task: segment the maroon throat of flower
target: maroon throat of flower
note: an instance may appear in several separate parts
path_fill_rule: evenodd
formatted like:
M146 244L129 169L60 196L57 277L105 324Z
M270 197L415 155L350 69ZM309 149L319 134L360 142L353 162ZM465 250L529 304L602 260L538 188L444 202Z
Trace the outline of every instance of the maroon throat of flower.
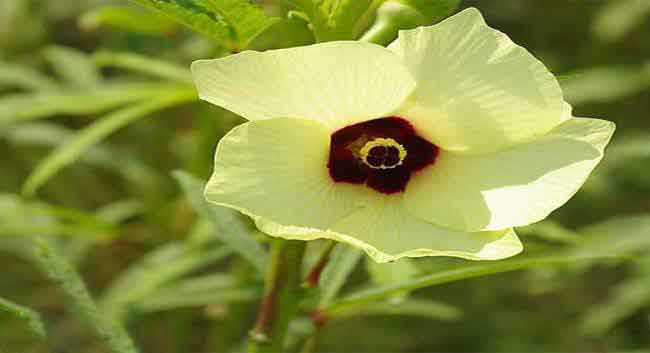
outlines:
M439 152L439 148L423 138L417 135L413 127L407 120L397 117L387 117L367 121L344 127L331 134L330 150L328 166L330 176L336 182L343 182L357 184L365 184L376 191L386 194L392 194L404 191L412 174L434 163Z

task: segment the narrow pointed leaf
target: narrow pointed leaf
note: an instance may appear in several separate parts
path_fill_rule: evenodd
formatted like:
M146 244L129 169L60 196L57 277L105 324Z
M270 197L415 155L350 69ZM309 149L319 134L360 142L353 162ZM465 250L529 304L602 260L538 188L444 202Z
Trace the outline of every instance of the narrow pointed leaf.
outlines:
M362 306L349 308L350 310L343 310L336 312L332 319L338 319L350 317L363 316L392 315L420 317L448 321L459 319L462 315L461 310L455 307L445 303L421 299L410 298L405 300L394 303L380 302L375 302Z
M8 300L4 299L0 297L0 312L6 312L25 322L28 326L30 330L40 338L44 338L46 334L44 326L39 314L31 309L14 303Z
M176 171L173 174L196 211L202 217L208 220L213 226L215 234L218 238L237 252L245 259L249 261L260 273L264 273L266 268L267 256L261 245L254 239L252 235L256 230L247 223L240 213L234 210L211 204L204 197L204 192L205 182L186 173L181 171Z
M88 149L80 157L80 161L95 166L99 166L112 171L123 177L140 190L154 190L163 184L163 177L156 172L151 166L145 163L139 156L126 154L121 150L105 144L100 144ZM39 146L50 148L55 148L75 138L74 130L65 127L51 122L32 122L12 125L0 131L0 138L4 138L11 143L16 145ZM114 158L115 155L121 155L119 159Z
M608 67L597 67L586 69L576 72L560 82L567 102L574 104L581 104L593 102L609 102L618 100L640 92L650 87L650 64L647 63L642 66L618 67L614 66Z
M0 62L0 87L14 87L29 90L53 90L59 88L59 84L54 80L28 66Z
M42 202L29 202L14 194L0 194L0 237L19 236L31 237L35 234L48 235L64 235L96 240L101 240L106 238L114 232L113 226L93 215L80 210L58 207Z
M212 274L179 281L163 287L156 291L136 305L136 310L148 312L174 309L176 308L247 302L253 301L259 299L262 295L262 290L261 286L255 285L242 286L237 279L232 276L224 274Z
M232 250L223 247L215 248L211 246L205 248L201 247L196 248L180 243L169 243L153 250L137 263L133 265L118 277L108 289L100 302L100 306L103 312L112 317L121 318L127 313L130 306L138 302L144 302L151 295L162 286L182 276L223 259L232 253Z
M97 53L93 56L93 60L100 66L104 67L108 66L115 67L154 76L165 79L194 85L189 68L190 67L182 67L169 62L141 55L125 52L116 52L102 51Z
M319 306L324 307L328 306L336 297L361 258L363 253L359 250L353 247L342 244L337 244L332 253L329 261L322 273L318 284L321 291Z
M576 252L580 254L608 253L613 254L632 254L639 253L650 248L650 214L640 214L632 216L618 217L611 219L592 225L580 229L580 233L585 234L585 241L577 248Z
M66 82L71 85L82 87L90 87L99 85L101 81L101 77L99 71L87 54L75 49L61 46L50 46L45 49L44 54L46 58L59 76Z
M518 228L518 234L523 235L535 235L540 238L545 240L567 244L578 244L584 240L582 236L578 233L563 226L562 225L551 220L550 219L524 227Z
M367 257L366 267L374 284L388 284L415 277L419 272L419 271L411 259L407 258L403 258L395 262L383 263L378 263Z
M156 83L111 83L89 89L73 89L32 93L24 93L7 95L0 97L0 127L25 121L50 117L61 114L72 115L86 115L102 113L129 103L155 98L166 92L179 89L178 86Z
M602 335L611 329L618 323L644 307L650 305L650 277L645 276L633 279L624 282L615 288L613 296L595 308L588 311L580 323L580 331L587 335L597 336Z
M480 263L473 265L462 264L454 268L385 286L377 287L359 291L341 299L325 308L325 313L333 313L351 306L364 304L373 301L382 300L394 295L426 287L478 277L523 269L538 267L547 267L553 265L564 265L573 263L577 261L599 259L616 258L616 255L569 255L557 255L512 259L495 262Z
M411 259L407 258L403 258L395 262L383 263L378 263L366 256L366 267L372 281L376 285L386 285L394 283L416 277L420 272ZM409 294L405 292L395 296L394 298L398 301L404 299Z
M101 338L114 353L137 353L138 351L124 328L117 322L100 312L96 305L94 300L88 291L82 279L65 257L50 241L41 238L36 240L36 256L42 270L51 280L55 282L66 295L72 309L86 325L93 329L97 335Z
M84 151L96 144L109 135L134 121L157 111L189 101L194 99L194 92L180 90L172 94L168 93L156 99L130 106L109 114L97 120L76 134L74 138L56 149L41 162L29 176L23 186L23 192L28 195L32 194L60 170L75 161Z
M634 29L641 26L645 23L644 20L650 12L650 3L646 0L619 0L608 2L599 8L592 22L592 31L595 36L605 42L613 42L623 38Z

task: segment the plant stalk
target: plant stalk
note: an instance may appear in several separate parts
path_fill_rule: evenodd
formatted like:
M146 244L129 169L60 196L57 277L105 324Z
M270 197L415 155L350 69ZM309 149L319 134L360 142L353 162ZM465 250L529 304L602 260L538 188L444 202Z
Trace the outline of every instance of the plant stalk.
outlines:
M332 252L336 244L334 241L329 241L329 243L320 255L319 259L316 263L311 269L308 274L305 283L303 283L303 287L308 288L313 288L317 286L322 272L329 261Z
M383 45L387 45L393 41L397 36L400 29L407 29L416 27L427 23L426 19L416 10L409 6L396 1L388 1L379 7L376 19L372 26L363 34L359 40Z
M305 242L292 240L274 239L271 248L271 257L265 285L265 293L260 306L255 324L250 333L249 352L282 352L287 334L289 323L298 312L300 302L304 294L304 290L301 286L301 269L303 256L305 248Z

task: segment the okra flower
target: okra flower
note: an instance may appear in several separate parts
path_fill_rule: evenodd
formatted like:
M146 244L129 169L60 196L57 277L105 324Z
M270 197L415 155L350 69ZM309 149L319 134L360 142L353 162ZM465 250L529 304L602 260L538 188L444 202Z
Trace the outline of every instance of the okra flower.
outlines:
M361 248L377 262L387 262L406 256L453 256L471 259L499 259L518 254L523 248L512 228L540 221L565 202L578 190L601 158L615 125L603 120L573 117L555 78L541 62L502 33L487 26L477 9L468 9L436 25L403 31L387 48L369 43L345 41L261 52L249 51L214 60L199 60L191 66L200 97L250 120L229 132L217 146L214 171L204 191L209 201L238 210L253 218L260 230L272 236L305 240L328 238Z

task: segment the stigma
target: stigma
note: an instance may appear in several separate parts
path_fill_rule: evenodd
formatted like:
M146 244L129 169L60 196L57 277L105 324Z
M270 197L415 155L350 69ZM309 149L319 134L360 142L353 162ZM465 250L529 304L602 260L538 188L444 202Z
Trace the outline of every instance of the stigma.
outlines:
M371 168L376 169L391 169L403 164L404 159L406 158L407 152L404 147L392 138L383 138L379 137L369 141L362 147L359 153L362 161Z

